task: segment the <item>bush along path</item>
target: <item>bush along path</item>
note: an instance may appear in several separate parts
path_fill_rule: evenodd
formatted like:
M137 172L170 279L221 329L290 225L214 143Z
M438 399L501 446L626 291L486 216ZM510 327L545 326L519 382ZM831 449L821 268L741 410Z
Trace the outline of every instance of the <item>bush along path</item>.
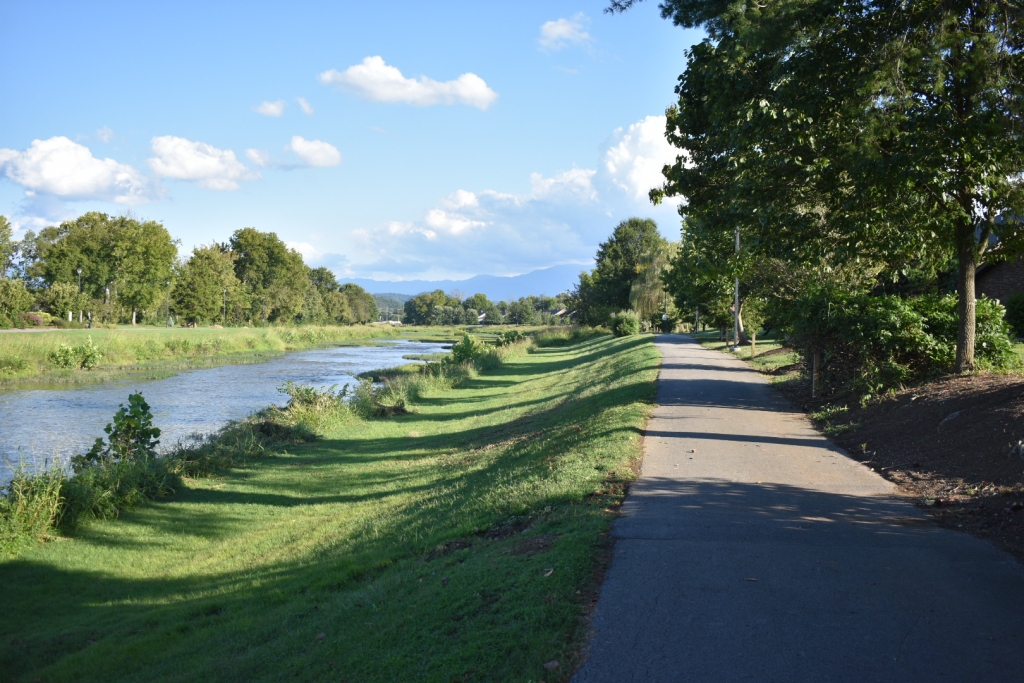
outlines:
M640 433L653 399L659 356L649 337L577 336L564 332L495 347L468 343L471 358L374 386L363 384L346 397L292 388L292 405L227 429L222 437L171 458L177 478L173 493L120 513L116 519L91 519L43 544L34 542L0 564L6 617L0 626L0 668L6 679L59 681L320 680L566 680L575 666L614 511L640 454Z
M1024 567L988 543L929 524L923 513L897 495L896 486L840 452L757 373L738 360L702 347L691 338L665 335L657 342L664 355L655 410L645 432L645 452L641 475L633 485L614 526L615 552L596 610L590 656L574 680L580 683L600 681L880 681L1024 681L1024 613Z

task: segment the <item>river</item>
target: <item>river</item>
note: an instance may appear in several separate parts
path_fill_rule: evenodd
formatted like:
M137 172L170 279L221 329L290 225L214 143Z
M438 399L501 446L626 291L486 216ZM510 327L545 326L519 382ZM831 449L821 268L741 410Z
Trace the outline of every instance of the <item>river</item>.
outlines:
M33 469L64 462L70 457L88 450L96 438L105 436L103 430L121 403L126 403L129 393L141 391L152 410L155 426L161 429L161 451L192 435L212 433L229 421L242 418L272 404L284 406L288 398L278 390L289 379L301 385L324 387L356 383L355 374L411 362L403 359L404 355L442 352L447 345L402 340L362 347L338 347L289 353L262 363L235 365L184 371L172 377L157 380L116 382L64 389L26 390L0 394L0 485L10 479L13 468L21 461Z

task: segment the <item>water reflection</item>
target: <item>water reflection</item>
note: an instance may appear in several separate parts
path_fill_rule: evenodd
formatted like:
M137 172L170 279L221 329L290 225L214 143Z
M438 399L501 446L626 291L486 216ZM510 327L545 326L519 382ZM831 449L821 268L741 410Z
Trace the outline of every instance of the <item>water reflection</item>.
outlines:
M126 403L129 393L141 390L152 409L155 424L162 430L161 445L165 448L194 433L211 433L228 421L240 418L271 404L283 405L288 399L277 390L288 380L307 386L327 387L334 384L356 383L355 375L370 370L412 362L401 358L405 354L436 353L444 350L443 344L402 340L369 347L343 347L295 352L259 364L231 365L187 371L166 379L121 382L58 390L19 391L0 395L0 483L10 479L12 463L23 461L34 466L65 459L88 449L109 421L120 403Z

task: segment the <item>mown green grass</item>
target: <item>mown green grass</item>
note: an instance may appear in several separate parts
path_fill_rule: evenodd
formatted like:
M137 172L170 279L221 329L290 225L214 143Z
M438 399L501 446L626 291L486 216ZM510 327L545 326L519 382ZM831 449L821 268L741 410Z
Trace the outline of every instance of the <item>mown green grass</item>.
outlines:
M437 328L393 327L389 325L360 325L356 326L305 326L301 327L168 329L150 327L39 332L7 332L0 335L0 389L25 388L33 385L94 383L136 377L143 373L147 377L166 377L179 370L225 363L261 362L287 351L339 344L367 344L379 339L422 338L456 340L464 333L459 328ZM103 356L98 366L89 370L56 368L49 356L63 344L71 347L84 343L90 337Z
M0 622L0 669L6 679L55 681L506 680L566 680L586 631L585 621L613 510L640 454L640 433L654 397L659 358L649 336L615 339L604 337L518 356L454 389L421 397L413 414L365 422L351 417L325 427L322 440L298 446L215 478L191 481L177 495L147 505L116 520L90 524L70 538L39 545L0 566L0 583L4 588L4 617ZM554 672L542 665L557 660Z
M706 348L726 352L735 357L748 362L757 370L767 373L773 373L779 369L794 365L801 360L799 353L785 347L782 338L770 335L764 338L758 338L756 342L756 355L751 360L751 348L749 344L742 347L738 353L733 353L729 350L732 346L731 341L720 341L718 331L709 330L692 334Z

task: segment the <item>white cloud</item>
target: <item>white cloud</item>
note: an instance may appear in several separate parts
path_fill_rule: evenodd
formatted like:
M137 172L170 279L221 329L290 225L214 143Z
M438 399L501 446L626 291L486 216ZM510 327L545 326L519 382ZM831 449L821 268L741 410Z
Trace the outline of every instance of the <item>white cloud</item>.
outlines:
M29 148L23 151L0 149L0 171L10 180L26 189L27 193L41 192L68 199L99 199L130 205L145 202L150 198L150 187L145 177L132 166L119 163L112 159L96 159L88 148L61 135L45 140L34 140Z
M423 76L416 79L405 77L398 68L386 64L381 56L365 57L361 64L352 66L342 72L332 69L319 74L319 80L326 85L335 85L344 90L350 91L369 101L407 104L418 106L465 104L485 110L498 98L497 93L490 88L483 79L472 73L465 73L454 80L442 82Z
M425 222L429 227L435 230L452 235L459 235L474 227L480 227L488 224L483 221L478 221L458 213L445 211L441 209L432 209L426 214Z
M316 248L307 242L298 242L290 241L286 243L287 247L296 251L302 255L304 260L308 263L317 259L320 254Z
M294 136L288 148L295 153L307 166L327 167L340 165L342 158L338 149L329 143L318 140L307 140L299 136Z
M560 50L571 45L584 45L589 43L592 39L585 29L586 24L590 22L582 12L574 15L571 19L561 18L557 20L545 22L541 27L538 41L542 49L549 50Z
M646 202L651 189L663 185L665 180L662 171L663 166L673 164L681 151L670 145L665 137L666 118L662 116L649 116L625 128L616 128L607 144L602 160L602 170L610 182L637 201Z
M97 136L101 141L106 143L111 141L114 136L112 129L106 126L104 126L96 131Z
M252 148L248 148L245 153L248 159L257 166L262 167L266 167L272 164L272 160L270 154L265 151Z
M457 210L466 207L475 207L479 206L479 201L476 194L465 190L459 189L442 199L440 203L446 208Z
M265 101L253 108L257 113L271 117L281 117L283 114L287 103L283 100L279 100L277 101Z
M580 169L576 167L550 178L545 178L539 173L533 173L530 177L532 188L532 197L539 199L572 199L582 201L595 201L598 195L592 183L596 170Z
M296 100L305 115L312 116L314 113L314 109L310 103L306 99L302 97L297 97Z
M160 136L153 138L151 142L153 151L156 156L148 160L149 167L158 175L165 177L198 182L202 187L215 190L239 190L239 181L254 179L259 177L238 161L232 150L222 150L202 142L196 142L174 136Z

